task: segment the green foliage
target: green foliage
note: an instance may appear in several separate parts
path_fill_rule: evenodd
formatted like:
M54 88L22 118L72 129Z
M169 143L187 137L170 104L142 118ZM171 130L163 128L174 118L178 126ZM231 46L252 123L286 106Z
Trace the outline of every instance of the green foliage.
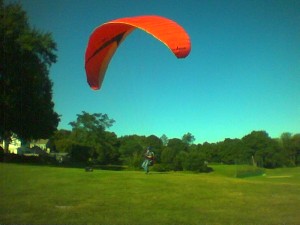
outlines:
M30 27L26 13L22 8L20 4L11 4L5 5L1 1L0 22L0 53L0 91L0 117L5 123L0 123L0 136L7 141L13 133L18 135L18 137L24 140L29 140L45 138L49 138L56 129L59 122L59 116L54 110L54 104L52 100L52 83L48 75L50 66L57 61L55 53L56 47L56 43L53 41L50 33L43 33Z
M104 165L107 164L120 164L120 154L118 150L119 146L120 145L117 137L115 133L107 132L105 132L104 135L102 142L102 148L105 152L105 158L102 164Z
M283 146L280 146L279 142L273 139L271 139L265 131L253 131L251 134L247 135L242 139L245 144L249 149L249 151L254 157L258 164L259 165L266 168L274 168L283 166L287 166L291 163L288 162L287 155L284 151L284 150Z
M172 148L174 151L175 152L177 153L181 151L186 151L188 149L188 145L181 140L177 138L172 138L174 139L169 139L169 141L167 147Z
M135 170L139 170L141 167L142 162L143 158L142 154L137 153L139 152L134 152L132 156L128 157L126 160L127 166L128 164L129 168L131 168Z
M170 147L165 147L162 152L161 155L161 160L160 158L161 163L165 165L170 168L174 167L173 166L173 163L176 156L177 151Z
M242 140L244 144L248 147L248 152L246 152L248 156L249 157L250 157L256 153L258 151L267 148L270 144L272 140L266 131L254 131L249 134L243 137Z
M57 130L54 134L50 139L50 142L52 147L52 151L57 152L68 152L67 147L68 149L69 142L72 142L71 138L70 140L71 132L72 131L64 130Z
M185 161L187 157L188 153L184 151L182 151L178 152L175 156L171 167L173 169L171 170L178 171L182 171L184 169L183 164Z
M77 120L69 123L72 127L72 129L73 131L82 130L86 132L101 132L108 128L112 126L115 121L114 120L109 118L107 114L97 113L91 114L84 111L83 110L82 114L77 114Z
M75 143L70 146L69 153L70 156L72 161L78 163L87 163L91 157L92 153L92 148L87 146L79 145L81 144L75 144Z
M128 136L125 136L121 138L120 139L120 146L119 151L121 155L121 157L126 158L131 156L135 153L141 153L143 150L143 142L145 139L145 137L140 137L136 135L132 135Z
M206 172L207 170L207 165L205 162L205 157L201 153L194 151L186 155L185 160L184 158L183 166L184 170L199 172Z
M64 153L69 153L72 145L74 142L72 140L68 139L63 139L55 141L55 149L56 149L60 150L58 151Z
M168 142L169 141L167 136L164 134L160 137L160 138L162 142L163 146L167 146Z
M89 149L89 153L88 156L91 157L93 162L101 164L106 164L110 163L115 160L116 156L113 147L116 143L116 137L113 133L109 133L104 130L112 126L115 121L109 118L107 114L96 113L92 114L83 111L82 114L77 114L77 120L69 123L72 127L72 132L70 136L70 139L78 143L82 146L87 150Z
M218 148L220 149L219 153L220 157L221 158L223 163L228 164L233 164L238 160L246 160L248 156L248 154L245 154L246 150L245 146L240 139L230 139L228 138L218 144Z
M154 135L149 135L151 136L146 137L145 143L147 146L151 146L151 148L153 148L157 150L157 149L161 149L163 145L163 143L161 139Z
M279 145L281 146L283 150L283 154L284 154L287 160L286 164L289 166L293 166L300 165L299 157L300 153L300 134L293 135L290 133L286 133L283 133L278 141L279 141Z
M198 147L199 151L203 152L206 158L206 161L211 162L218 162L218 163L222 161L221 156L219 152L218 144L214 143L210 143L206 142L202 144L204 145L199 144Z
M188 145L194 144L193 143L195 140L195 138L191 133L187 132L189 133L184 134L182 138L182 142Z
M120 153L121 160L123 163L136 170L141 168L141 166L143 159L143 145L145 145L145 141L146 139L144 136L140 137L136 135L131 135L129 136L125 136L121 138L120 143L119 153Z
M141 169L141 164L143 160L143 152L149 145L155 154L155 163L151 170L160 172L169 171L178 171L211 172L211 168L207 165L213 163L231 164L256 165L260 168L275 168L285 166L295 166L300 160L300 136L283 134L281 139L273 139L264 131L254 131L240 139L230 139L228 138L221 142L215 143L192 144L190 142L175 138L168 140L166 147L163 140L154 135L147 136L129 135L121 137L117 137L115 133L104 130L113 124L114 120L110 119L106 114L90 114L84 111L75 121L70 123L72 126L72 131L61 130L56 132L51 141L58 151L71 153L75 143L75 153L80 151L78 145L88 153L79 160L88 161L98 165L121 164L135 170ZM250 171L251 175L257 172ZM183 137L192 136L190 135L184 135ZM244 173L249 173L247 169Z

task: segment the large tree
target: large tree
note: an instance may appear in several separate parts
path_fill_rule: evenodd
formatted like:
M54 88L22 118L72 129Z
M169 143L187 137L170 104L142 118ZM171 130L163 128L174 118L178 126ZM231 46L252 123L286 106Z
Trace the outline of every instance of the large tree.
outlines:
M287 163L284 161L286 160L282 150L280 147L278 142L270 137L266 131L252 131L251 133L243 137L242 140L245 145L248 149L246 155L248 152L248 159L252 156L258 165L264 167L269 168L273 168L277 167L282 166Z
M48 76L50 65L56 62L56 54L55 56L56 45L50 33L43 33L33 28L29 25L26 13L22 8L20 4L10 4L6 5L0 0L0 70L0 137L7 140L13 132L21 139L28 140L43 138L48 138L56 129L59 122L59 116L54 110L54 104L52 100L52 83Z
M106 164L115 161L118 156L115 150L118 144L116 135L105 130L113 125L115 120L109 118L107 114L97 113L90 114L84 111L83 110L82 114L77 114L77 120L69 123L72 127L72 132L70 136L70 141L77 146L85 146L85 152L88 148L90 149L89 153L91 158L101 164ZM73 151L75 149L72 147Z
M292 134L288 132L284 132L286 133L282 133L279 140L285 154L289 162L290 167L291 166L295 166L296 164L296 159L297 151L295 147L294 148L293 138Z

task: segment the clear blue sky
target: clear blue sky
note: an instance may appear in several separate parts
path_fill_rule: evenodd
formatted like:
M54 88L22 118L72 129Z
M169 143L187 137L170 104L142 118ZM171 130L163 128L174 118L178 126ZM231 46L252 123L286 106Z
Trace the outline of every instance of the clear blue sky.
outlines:
M226 138L240 138L254 130L266 130L272 138L279 137L283 132L300 133L300 0L265 1L261 0L220 1L208 0L154 0L150 1L132 0L20 0L28 15L30 24L40 30L52 33L58 48L58 62L51 67L50 77L53 82L53 95L56 111L62 116L59 128L70 129L68 123L76 119L76 115L82 111L93 113L106 113L117 122L109 129L119 136L134 134L143 135L166 135L170 138L181 138L183 134L190 132L196 137L196 143L222 141ZM183 26L190 36L193 49L187 58L179 60L162 44L149 35L141 31L135 31L123 42L111 61L101 90L93 91L88 87L84 67L84 55L89 36L94 28L114 18L151 14L163 16L174 20Z

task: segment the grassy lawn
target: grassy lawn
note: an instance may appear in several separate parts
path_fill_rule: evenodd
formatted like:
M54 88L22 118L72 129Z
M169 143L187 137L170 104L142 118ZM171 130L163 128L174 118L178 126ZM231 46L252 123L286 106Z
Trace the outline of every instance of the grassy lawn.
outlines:
M148 175L137 171L118 171L96 170L92 172L86 172L82 169L63 168L40 166L21 165L0 163L0 224L134 224L165 224L225 224L232 224L244 225L248 224L293 225L299 224L300 218L300 168L291 168L267 170L265 175L240 179L234 177L235 166L214 166L215 171L208 174L196 174L180 172L160 173L153 172Z

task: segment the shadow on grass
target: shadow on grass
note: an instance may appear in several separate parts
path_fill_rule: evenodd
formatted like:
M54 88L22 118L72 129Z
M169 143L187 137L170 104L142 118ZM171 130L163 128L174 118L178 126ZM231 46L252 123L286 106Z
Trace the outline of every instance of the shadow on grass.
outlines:
M18 164L28 165L35 166L47 166L54 167L71 168L75 168L84 169L88 167L93 169L119 171L128 170L127 166L119 165L91 165L86 163L78 162L70 162L72 161L60 162L55 159L57 158L48 155L42 156L29 156L13 154L3 154L2 158L1 156L0 162Z

